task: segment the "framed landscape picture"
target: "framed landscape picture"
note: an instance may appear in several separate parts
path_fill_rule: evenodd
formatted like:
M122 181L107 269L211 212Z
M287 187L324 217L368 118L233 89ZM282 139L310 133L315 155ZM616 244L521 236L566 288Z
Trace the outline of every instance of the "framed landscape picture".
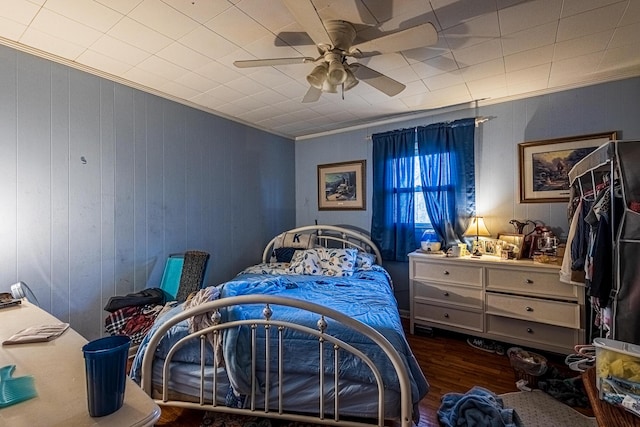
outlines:
M570 190L568 174L575 164L601 145L616 138L616 132L608 132L606 133L594 134L572 137L522 143L519 144L520 194L520 203L528 203L568 202Z
M366 209L366 182L365 178L366 168L366 160L360 160L347 162L319 165L317 170L318 180L318 206L319 210L362 210Z

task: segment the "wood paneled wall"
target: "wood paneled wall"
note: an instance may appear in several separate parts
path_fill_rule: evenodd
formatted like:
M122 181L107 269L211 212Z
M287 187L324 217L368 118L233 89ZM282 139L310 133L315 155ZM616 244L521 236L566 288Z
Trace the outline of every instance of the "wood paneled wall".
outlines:
M106 313L101 309L112 295L121 295L159 284L166 256L192 248L211 252L206 284L216 284L232 277L245 266L259 261L265 244L277 233L295 226L294 142L131 88L0 45L0 291L8 291L11 284L21 279L32 289L42 307L73 327L89 340L101 336Z

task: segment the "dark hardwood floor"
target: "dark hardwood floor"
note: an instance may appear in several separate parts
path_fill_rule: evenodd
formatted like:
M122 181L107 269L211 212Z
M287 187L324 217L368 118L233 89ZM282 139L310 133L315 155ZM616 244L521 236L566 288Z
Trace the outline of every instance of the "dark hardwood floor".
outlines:
M515 374L506 355L501 356L472 348L466 342L467 336L436 330L432 336L419 332L413 336L407 332L407 339L430 385L430 391L420 404L420 420L419 427L436 427L440 425L437 418L437 411L440 405L440 400L443 395L450 392L466 393L475 385L484 387L498 394L517 391ZM159 425L182 427L198 427L204 412L163 407ZM542 353L549 358L549 363L570 377L579 375L579 373L570 371L564 364L561 356ZM580 412L593 416L589 409L582 409Z
M472 348L466 342L466 336L435 330L433 336L426 336L419 333L415 335L407 334L408 341L430 385L430 391L420 404L420 427L438 426L437 411L440 405L440 400L443 395L450 392L464 393L468 391L474 386L482 386L498 394L517 391L515 374L506 355L501 356Z

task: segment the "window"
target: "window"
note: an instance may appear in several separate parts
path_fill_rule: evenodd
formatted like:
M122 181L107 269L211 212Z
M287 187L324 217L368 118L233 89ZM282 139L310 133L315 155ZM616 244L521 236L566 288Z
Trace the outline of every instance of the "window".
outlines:
M426 207L426 204L422 188L420 163L418 155L416 151L416 156L414 160L414 220L416 229L420 236L426 230L433 230Z
M384 260L407 261L407 254L415 250L424 231L432 228L442 239L445 246L456 243L463 236L466 219L475 208L474 145L474 135L475 119L470 118L407 129L402 129L373 135L373 184L371 237L381 250Z

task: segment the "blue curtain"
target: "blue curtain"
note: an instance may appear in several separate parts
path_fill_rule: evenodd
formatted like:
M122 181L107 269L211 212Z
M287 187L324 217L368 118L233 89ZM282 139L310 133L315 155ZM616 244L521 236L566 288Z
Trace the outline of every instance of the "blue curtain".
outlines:
M427 211L433 227L444 243L445 248L463 241L463 234L468 225L469 219L475 212L475 172L474 147L475 119L471 118L447 123L440 123L417 128L417 140L421 174L421 182Z
M383 259L395 261L407 261L406 255L417 247L414 230L414 159L416 154L415 135L416 130L413 128L372 135L373 145L373 184L371 237L380 249Z
M380 249L384 260L397 261L407 261L407 254L418 248L414 219L414 199L415 191L414 172L415 156L420 157L421 179L428 214L436 232L447 247L461 240L469 219L475 211L474 133L475 129L475 118L414 128L394 131L372 135L373 145L373 185L371 237Z

